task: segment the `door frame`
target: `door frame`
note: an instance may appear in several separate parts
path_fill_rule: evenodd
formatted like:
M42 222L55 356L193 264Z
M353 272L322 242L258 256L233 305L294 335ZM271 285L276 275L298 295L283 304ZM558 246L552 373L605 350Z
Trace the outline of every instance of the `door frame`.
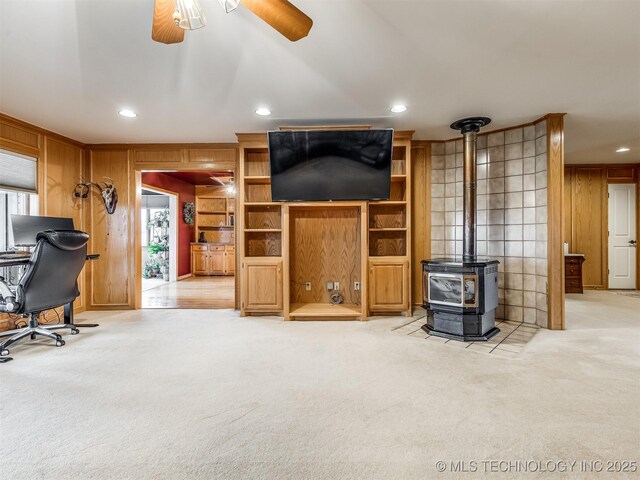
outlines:
M170 172L187 172L210 171L215 170L232 172L236 179L238 173L237 164L237 150L234 163L213 163L169 165L162 162L145 162L141 164L132 162L131 168L132 174L132 185L135 198L134 207L135 214L133 215L134 233L133 247L134 253L134 269L135 273L134 280L135 284L133 290L134 299L133 303L135 309L142 309L142 273L141 230L139 210L141 202L142 172L151 172L165 173ZM240 256L236 255L236 266L234 280L235 309L239 311L239 282L240 278L238 260ZM236 193L234 210L238 212L238 197ZM236 240L237 245L237 222L235 222ZM166 148L170 148L169 144Z
M640 184L636 181L607 181L606 188L606 225L605 225L607 236L606 246L602 245L605 252L604 256L606 260L607 284L607 290L611 289L610 284L609 255L610 246L609 225L609 213L610 201L609 189L611 185L617 185L622 184L635 186L635 206L634 204L636 221L636 239L640 239L640 213L638 210L640 207L640 201L638 198ZM640 289L640 261L636 245L635 286L634 290Z
M169 282L175 282L178 278L177 271L178 242L178 217L177 210L180 197L178 193L169 190L154 186L145 184L141 184L141 188L169 196L170 225L169 236ZM141 232L142 225L140 222L138 233ZM139 248L142 248L141 241ZM138 216L140 212L138 209Z

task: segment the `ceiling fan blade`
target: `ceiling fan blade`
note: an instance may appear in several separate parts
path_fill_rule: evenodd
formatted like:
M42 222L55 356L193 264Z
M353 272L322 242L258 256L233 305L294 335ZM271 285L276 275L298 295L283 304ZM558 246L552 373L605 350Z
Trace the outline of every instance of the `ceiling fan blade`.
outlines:
M167 44L179 43L183 41L184 37L184 30L176 25L173 17L176 6L175 0L155 0L152 33L152 40Z
M287 0L240 0L243 5L291 41L294 42L308 35L313 23L312 19L310 18Z

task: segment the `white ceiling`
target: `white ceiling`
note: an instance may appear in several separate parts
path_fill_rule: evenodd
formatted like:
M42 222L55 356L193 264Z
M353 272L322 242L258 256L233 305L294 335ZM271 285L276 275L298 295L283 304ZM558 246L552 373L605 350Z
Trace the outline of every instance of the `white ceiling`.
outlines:
M168 46L153 42L150 37L153 0L0 0L0 111L87 143L130 142L235 142L235 132L263 131L280 125L339 124L366 124L416 130L417 139L444 139L457 136L447 125L466 114L491 116L493 129L529 122L549 112L566 112L565 150L567 163L640 161L640 1L565 1L557 0L427 1L293 0L315 22L309 36L296 43L289 42L243 7L226 16L216 0L201 0L209 24L203 29L186 33L185 43ZM254 109L262 104L270 107L274 114L268 119L255 116ZM389 107L396 102L405 102L409 109L403 114L390 114ZM139 117L129 121L116 113L125 107L138 111ZM628 154L616 154L614 150L623 144L632 148Z

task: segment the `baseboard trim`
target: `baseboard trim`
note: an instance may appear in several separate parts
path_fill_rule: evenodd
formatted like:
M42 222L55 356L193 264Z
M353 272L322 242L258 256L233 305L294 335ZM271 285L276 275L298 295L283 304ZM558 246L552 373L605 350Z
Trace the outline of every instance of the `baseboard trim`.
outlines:
M193 276L190 272L189 274L187 274L177 277L177 281L180 281L189 278Z

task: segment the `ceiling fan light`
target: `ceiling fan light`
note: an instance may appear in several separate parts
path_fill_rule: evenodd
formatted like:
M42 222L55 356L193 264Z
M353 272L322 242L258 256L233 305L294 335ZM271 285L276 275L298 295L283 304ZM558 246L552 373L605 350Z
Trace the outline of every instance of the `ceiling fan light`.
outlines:
M202 10L198 0L176 0L176 10L174 16L174 18L176 25L185 30L193 30L204 27L206 24L206 20L202 12Z
M240 0L218 0L220 4L224 9L226 13L229 13L237 8L240 2Z

